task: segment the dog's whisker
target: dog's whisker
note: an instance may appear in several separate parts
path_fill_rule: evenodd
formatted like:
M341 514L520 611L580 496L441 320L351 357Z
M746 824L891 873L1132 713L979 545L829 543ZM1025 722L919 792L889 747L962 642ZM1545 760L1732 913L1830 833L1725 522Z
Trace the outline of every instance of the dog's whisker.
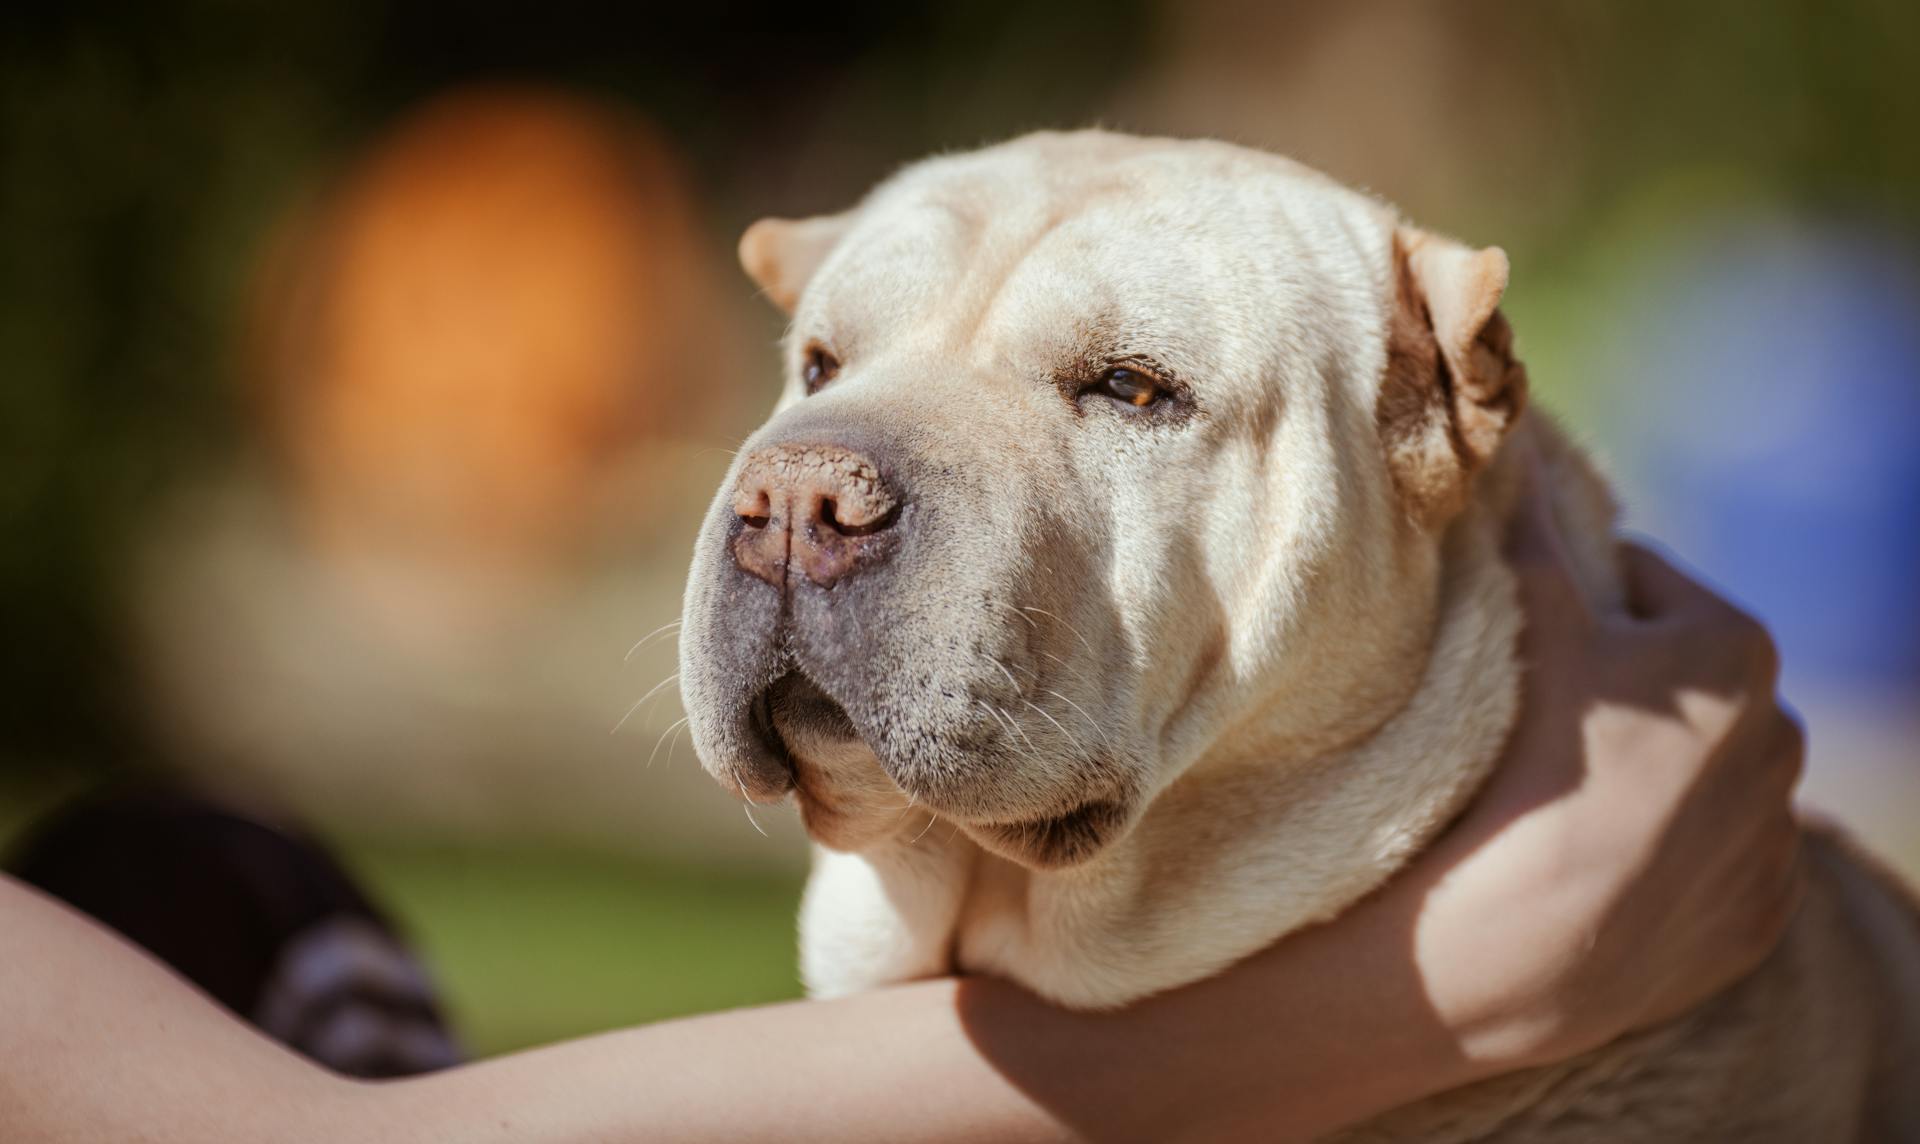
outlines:
M752 804L751 800L747 800L743 805L748 820L755 830L764 837L770 837L753 816L751 810Z
M1041 650L1038 654L1050 660L1060 669L1062 674L1075 682L1079 682L1081 677L1069 663L1057 655L1047 651Z
M1059 670L1056 674L1059 680L1064 683L1077 684L1083 683L1085 678L1084 673L1079 671L1058 656L1042 650L1039 654L1052 661ZM1073 704L1065 695L1043 688L1041 690L1060 698L1078 709L1078 704ZM1039 672L1031 672L1037 682L1040 678ZM1086 712L1081 711L1083 718ZM1099 730L1096 722L1095 729Z
M662 625L643 637L632 646L623 658L623 662L630 662L634 655L644 646L657 637L668 632L678 629L684 621L676 620L666 624Z
M1025 742L1027 748L1026 753L1029 758L1039 761L1040 757L1037 746L1033 742L1017 719L1004 709L998 709L1021 740Z
M996 666L1007 679L1011 687L1013 688L1016 695L1021 694L1020 686L1007 666L998 659L989 660Z
M934 824L937 820L937 816L929 813L927 823L922 829L909 843L910 846L916 845L931 829Z
M1042 689L1045 693L1061 700L1074 709L1089 725L1097 736L1100 732L1100 726L1077 703L1067 696L1051 689Z
M642 705L661 691L666 686L678 679L680 673L676 671L658 683L632 705L608 733L612 734L618 732L621 727Z
M650 753L645 766L648 770L659 752L661 746L668 736L686 725L691 716L684 716L664 730L656 740L656 745ZM667 757L671 760L671 750Z
M1008 731L1010 744L1026 758L1035 757L1013 737L1019 735L1018 729L1012 721L1011 717L1004 712L990 704L984 704L986 709L1003 728Z
M1084 682L1084 675L1060 657L1049 652L1039 651L1038 654L1052 661L1057 669L1055 676L1063 682L1076 683ZM1015 664L1014 669L1021 672L1036 683L1045 678L1039 670L1025 665Z
M992 705L983 703L983 707L987 712L995 721L997 725L1001 725L1004 729L1004 723L997 711Z
M1097 660L1098 657L1089 643L1074 625L1051 612L1038 608L1023 606L1021 610L1048 616L1066 628L1081 644L1088 651L1089 655Z
M1072 743L1081 756L1086 757L1090 755L1085 746L1077 737L1063 726L1049 713L1042 708L1028 700L1022 699L1023 703L1044 718Z

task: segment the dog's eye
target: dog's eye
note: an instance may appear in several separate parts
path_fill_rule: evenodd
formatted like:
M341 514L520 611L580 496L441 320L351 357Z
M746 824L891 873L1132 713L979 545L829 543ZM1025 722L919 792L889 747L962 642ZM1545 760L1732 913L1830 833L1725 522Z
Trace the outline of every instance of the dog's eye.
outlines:
M840 368L839 360L818 345L807 347L802 365L802 378L806 392L810 395L816 392L836 376Z
M1145 408L1154 404L1166 394L1158 379L1136 368L1116 367L1107 370L1091 388L1100 394L1134 407Z

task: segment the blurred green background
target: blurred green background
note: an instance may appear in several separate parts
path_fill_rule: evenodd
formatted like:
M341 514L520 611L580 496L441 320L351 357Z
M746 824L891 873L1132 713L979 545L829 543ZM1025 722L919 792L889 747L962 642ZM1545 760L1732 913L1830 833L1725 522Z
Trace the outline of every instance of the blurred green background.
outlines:
M1040 127L1086 125L1226 138L1286 152L1390 199L1428 226L1508 249L1516 271L1508 307L1536 385L1619 469L1634 519L1695 560L1775 626L1816 747L1810 792L1910 870L1920 870L1920 703L1920 347L1920 146L1920 8L1908 3L1194 2L783 5L208 3L13 6L0 25L0 835L82 788L155 770L290 807L329 834L427 948L473 1047L488 1052L629 1022L794 994L791 919L804 853L791 820L761 836L707 780L675 732L672 631L633 643L675 617L692 528L734 445L771 404L778 319L730 264L733 238L755 216L836 210L903 161Z

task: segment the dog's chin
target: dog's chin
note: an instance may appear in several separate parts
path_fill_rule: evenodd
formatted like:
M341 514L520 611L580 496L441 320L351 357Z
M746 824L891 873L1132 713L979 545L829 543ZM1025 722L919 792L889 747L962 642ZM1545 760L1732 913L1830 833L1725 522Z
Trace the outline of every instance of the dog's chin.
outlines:
M963 827L969 836L983 848L1014 863L1036 869L1049 870L1081 865L1092 858L1125 829L1129 815L1125 802L1096 798L1065 812L1009 823L976 824Z
M910 799L889 777L843 707L803 673L795 670L778 678L752 705L758 733L786 757L792 772L794 797L805 829L813 840L832 849L857 852L874 844L900 823Z

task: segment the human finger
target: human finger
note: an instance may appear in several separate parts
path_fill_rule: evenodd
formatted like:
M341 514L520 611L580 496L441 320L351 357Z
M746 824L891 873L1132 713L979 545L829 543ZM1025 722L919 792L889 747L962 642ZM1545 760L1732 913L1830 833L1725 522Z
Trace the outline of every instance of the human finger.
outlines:
M1524 475L1519 499L1510 521L1505 546L1505 554L1516 574L1530 632L1535 639L1556 631L1582 630L1593 621L1592 611L1575 576L1552 511L1545 474L1537 452L1528 445L1524 454Z
M1743 612L1647 544L1627 540L1620 545L1620 558L1629 612L1642 620L1657 621L1672 618L1707 617L1753 621Z

